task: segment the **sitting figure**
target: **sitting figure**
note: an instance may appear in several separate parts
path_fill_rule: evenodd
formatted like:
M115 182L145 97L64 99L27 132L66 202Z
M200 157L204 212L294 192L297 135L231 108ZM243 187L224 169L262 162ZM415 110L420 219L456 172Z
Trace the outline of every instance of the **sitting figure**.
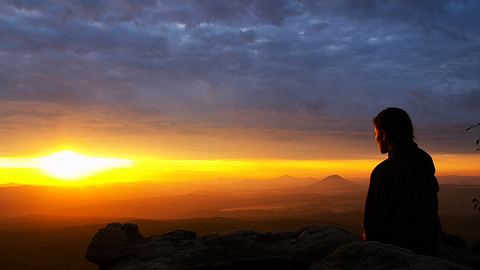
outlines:
M365 205L364 220L364 240L373 240L396 245L407 248L419 254L436 255L436 248L441 228L438 212L438 203L437 194L439 187L435 174L435 168L431 157L414 143L413 126L410 118L404 110L397 108L387 108L381 112L373 119L375 139L382 154L388 153L388 158L376 166L371 174L369 187Z

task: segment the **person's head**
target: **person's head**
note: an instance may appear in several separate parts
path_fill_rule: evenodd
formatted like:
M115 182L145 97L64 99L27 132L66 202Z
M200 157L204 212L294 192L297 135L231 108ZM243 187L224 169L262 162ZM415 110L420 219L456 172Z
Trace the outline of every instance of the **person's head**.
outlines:
M413 128L412 122L408 114L400 108L391 107L385 109L378 114L373 120L375 132L375 137L380 151L383 155L388 152L396 145L402 145L411 143L414 139Z

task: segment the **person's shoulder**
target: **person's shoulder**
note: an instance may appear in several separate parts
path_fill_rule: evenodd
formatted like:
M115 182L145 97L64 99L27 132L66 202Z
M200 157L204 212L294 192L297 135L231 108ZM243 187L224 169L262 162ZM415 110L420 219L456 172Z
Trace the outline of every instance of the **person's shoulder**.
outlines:
M384 174L389 171L389 169L391 165L391 160L389 159L385 159L374 168L371 174L371 176L372 178L377 177Z
M379 186L383 186L390 178L391 166L392 161L390 159L386 159L380 163L375 167L371 173L370 178L370 186L378 188Z
M428 160L433 160L430 154L429 154L424 150L421 148L420 147L416 148L418 149L419 156L420 155L424 158Z
M427 152L420 148L418 148L418 154L421 158L426 166L430 168L433 173L435 173L435 167L433 159Z

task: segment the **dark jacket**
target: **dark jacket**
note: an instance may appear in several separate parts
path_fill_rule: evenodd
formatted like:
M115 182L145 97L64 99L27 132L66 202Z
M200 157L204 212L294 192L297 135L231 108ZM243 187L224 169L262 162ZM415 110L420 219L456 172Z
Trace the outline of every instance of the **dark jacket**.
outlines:
M419 148L413 143L389 151L388 158L377 166L373 171L371 175L369 188L366 200L364 218L364 232L367 240L373 240L398 245L422 254L434 255L441 227L438 215L438 204L437 193L439 189L438 182L434 175L435 169L432 159L427 153Z

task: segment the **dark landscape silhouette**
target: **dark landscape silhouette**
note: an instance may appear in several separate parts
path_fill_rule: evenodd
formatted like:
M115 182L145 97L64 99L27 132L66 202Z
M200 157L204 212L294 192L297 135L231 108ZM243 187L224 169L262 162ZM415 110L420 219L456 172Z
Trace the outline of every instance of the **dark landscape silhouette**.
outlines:
M320 179L285 176L263 180L233 181L215 185L201 184L194 186L188 184L176 183L177 195L163 185L149 182L115 184L111 186L69 187L42 187L10 184L0 188L0 243L3 254L3 265L23 269L96 269L96 266L86 261L84 255L92 237L99 229L112 222L136 223L144 236L157 235L178 229L193 230L199 235L211 233L227 233L231 231L248 229L260 232L293 231L306 224L330 225L347 230L357 237L361 234L364 202L367 186L365 180L350 181L338 175L334 175ZM471 198L480 193L480 185L472 185L479 177L448 176L440 178L439 209L444 230L453 235L459 235L471 245L480 238L480 218L471 206ZM30 260L22 260L28 254Z

